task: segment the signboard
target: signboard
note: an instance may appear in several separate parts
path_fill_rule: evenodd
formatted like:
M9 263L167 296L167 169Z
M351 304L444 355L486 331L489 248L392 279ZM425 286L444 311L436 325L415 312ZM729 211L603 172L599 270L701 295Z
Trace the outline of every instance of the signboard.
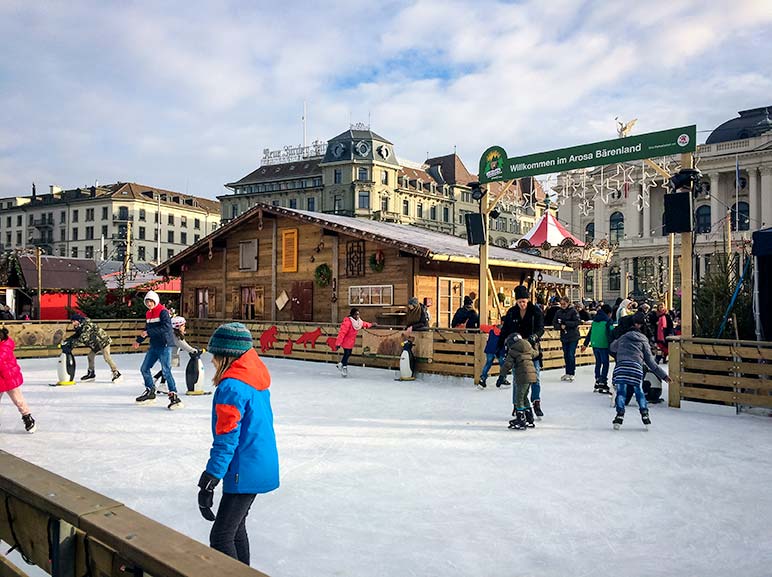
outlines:
M553 173L576 169L692 152L696 151L696 125L689 126L611 140L512 158L508 158L503 148L496 146L489 147L481 157L479 171L479 181L483 183L505 181L528 176Z

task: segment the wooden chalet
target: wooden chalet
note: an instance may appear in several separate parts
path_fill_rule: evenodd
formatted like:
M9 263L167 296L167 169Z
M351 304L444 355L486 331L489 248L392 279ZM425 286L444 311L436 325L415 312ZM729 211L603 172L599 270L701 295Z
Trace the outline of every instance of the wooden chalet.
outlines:
M414 295L431 306L432 326L447 327L465 295L478 292L479 263L477 246L469 246L465 239L412 226L260 204L157 267L156 271L167 276L181 276L181 314L194 318L228 318L248 320L313 322L340 322L353 306L360 307L362 318L384 325L401 326L407 300ZM571 271L563 263L505 248L489 246L489 265L498 299L491 299L490 319L510 305L515 285L530 283L540 272Z

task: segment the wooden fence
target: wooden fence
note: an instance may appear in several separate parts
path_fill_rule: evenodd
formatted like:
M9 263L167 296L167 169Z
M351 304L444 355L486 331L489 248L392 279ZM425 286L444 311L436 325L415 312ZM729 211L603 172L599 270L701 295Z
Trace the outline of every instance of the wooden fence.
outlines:
M258 577L264 574L138 513L116 501L0 450L0 539L14 546L29 562L56 577L73 577L87 575L97 577L196 577L204 575L222 577ZM27 574L0 554L0 577L20 577Z
M680 407L681 400L722 403L729 405L741 405L772 408L772 342L719 340L713 339L692 338L675 340L670 343L669 367L671 380L669 388L669 406Z

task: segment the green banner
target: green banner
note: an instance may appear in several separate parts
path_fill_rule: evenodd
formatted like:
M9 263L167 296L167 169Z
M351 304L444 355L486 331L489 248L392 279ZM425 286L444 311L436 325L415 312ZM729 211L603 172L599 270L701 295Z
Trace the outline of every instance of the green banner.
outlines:
M479 182L484 183L510 180L522 177L544 174L556 173L580 168L591 167L691 152L696 151L696 125L683 127L550 151L512 158L507 158L505 150L498 146L489 147L481 157L479 171Z

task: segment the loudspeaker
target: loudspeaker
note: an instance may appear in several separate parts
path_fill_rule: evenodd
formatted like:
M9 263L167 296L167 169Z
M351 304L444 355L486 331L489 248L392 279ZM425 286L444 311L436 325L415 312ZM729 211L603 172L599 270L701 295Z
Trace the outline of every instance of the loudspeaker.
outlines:
M692 232L691 192L678 192L664 195L664 227L663 234Z
M486 244L486 236L483 218L483 215L479 213L467 213L465 216L465 220L467 240L469 245L481 245Z

